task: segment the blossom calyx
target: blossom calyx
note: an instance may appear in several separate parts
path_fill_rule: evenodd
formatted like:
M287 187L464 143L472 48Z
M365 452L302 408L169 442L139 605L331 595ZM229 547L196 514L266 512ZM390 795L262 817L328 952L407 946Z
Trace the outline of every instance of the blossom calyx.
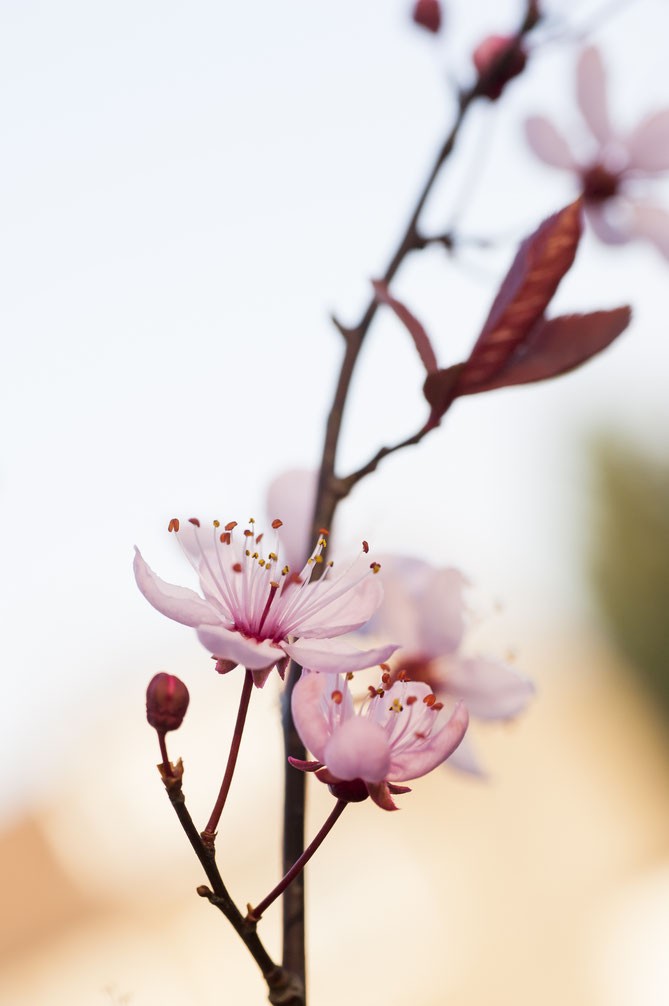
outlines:
M148 723L159 732L163 733L177 729L181 726L189 704L189 693L185 684L176 676L162 672L155 675L151 680L147 688L146 699L146 710Z

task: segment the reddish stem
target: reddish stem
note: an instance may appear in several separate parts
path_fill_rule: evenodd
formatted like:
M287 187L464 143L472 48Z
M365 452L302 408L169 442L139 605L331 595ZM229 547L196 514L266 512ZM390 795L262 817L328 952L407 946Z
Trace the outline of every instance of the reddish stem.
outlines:
M335 805L332 811L315 837L299 858L288 871L276 887L254 908L250 908L247 918L251 921L259 921L265 911L289 886L292 882L302 871L305 865L312 857L327 836L349 802L339 799Z
M171 764L168 757L166 746L166 735L164 731L157 731L161 755L162 761L162 767L165 775L170 776L174 775Z
M213 841L218 824L227 798L235 768L251 694L253 686L253 679L251 671L246 669L237 717L225 771L218 796L205 830L202 834L206 841Z

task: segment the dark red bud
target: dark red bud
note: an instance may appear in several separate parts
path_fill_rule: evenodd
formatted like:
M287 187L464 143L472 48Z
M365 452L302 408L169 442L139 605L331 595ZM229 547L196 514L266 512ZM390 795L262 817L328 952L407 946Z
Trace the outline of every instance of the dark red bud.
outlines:
M439 0L417 0L414 6L412 16L415 23L434 33L439 32L442 22L442 12Z
M504 36L492 35L483 40L474 51L472 58L481 82L487 78L480 88L480 93L492 100L499 98L506 84L514 77L523 72L527 62L527 56L519 42L514 43L513 36Z
M189 702L189 694L185 684L176 676L161 672L154 676L148 685L146 699L147 720L152 727L162 733L179 728L184 718Z

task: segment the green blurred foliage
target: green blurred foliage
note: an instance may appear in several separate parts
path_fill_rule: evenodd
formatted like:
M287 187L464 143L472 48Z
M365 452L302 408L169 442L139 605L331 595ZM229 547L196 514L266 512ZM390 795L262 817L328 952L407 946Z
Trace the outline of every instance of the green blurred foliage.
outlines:
M669 719L669 459L656 457L643 448L606 436L596 440L593 452L595 483L590 549L591 575L597 598L612 637L644 683L661 703L661 711Z

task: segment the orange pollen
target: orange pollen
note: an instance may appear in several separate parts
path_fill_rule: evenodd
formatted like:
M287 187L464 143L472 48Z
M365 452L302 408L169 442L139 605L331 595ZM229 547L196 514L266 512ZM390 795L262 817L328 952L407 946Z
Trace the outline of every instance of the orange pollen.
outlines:
M382 671L389 672L390 670L390 665L386 663L382 663L379 665L382 670Z
M199 528L200 527L200 523L199 519L195 518L189 518L189 522L195 526Z
M381 569L381 565L377 562L372 562L374 563L371 563L369 568L373 570L373 574L377 574L380 570Z
M253 537L253 532L249 529L245 529L243 533L245 537Z
M214 528L216 528L220 527L220 521L216 520L214 520L213 523Z
M172 518L169 523L168 528L168 532L173 532L171 531L178 532L179 530L179 520L176 518Z
M331 698L334 703L338 705L341 704L343 697L341 690L334 690L331 694Z
M237 525L237 521L231 521L225 525L225 530L229 532L233 530Z
M290 584L295 584L299 585L303 582L301 578L297 572L292 572L287 582Z
M434 711L438 711L442 709L443 709L443 703L441 702L435 702L431 707Z
M429 707L433 706L436 701L436 697L434 694L430 694L424 697L423 702Z
M409 706L413 704L417 701L417 696L413 695L406 697L406 704Z
M406 670L402 669L398 675L398 680L405 682L410 682L411 680Z
M233 571L240 573L242 572L242 567L241 563L235 563L233 566Z
M321 527L320 529L319 527L319 534L324 536L328 536L329 535L329 531L325 528Z
M257 546L259 544L263 537L263 533L259 533L261 534L257 535L255 541Z
M221 543L227 544L229 545L231 541L231 537L230 532L225 532L221 533L220 538Z
M389 673L385 672L382 676L382 680L383 684L387 686L389 685L391 681L391 677Z
M362 544L362 548L364 553L367 554L369 551L369 545L367 541L363 539Z
M283 522L279 519L274 519L271 524L272 528L276 530L277 529L283 525Z
M372 685L368 686L368 690L371 698L372 698L376 697L377 693L377 691Z
M349 681L354 679L354 675L353 672L347 672L346 676L346 680L348 680Z

